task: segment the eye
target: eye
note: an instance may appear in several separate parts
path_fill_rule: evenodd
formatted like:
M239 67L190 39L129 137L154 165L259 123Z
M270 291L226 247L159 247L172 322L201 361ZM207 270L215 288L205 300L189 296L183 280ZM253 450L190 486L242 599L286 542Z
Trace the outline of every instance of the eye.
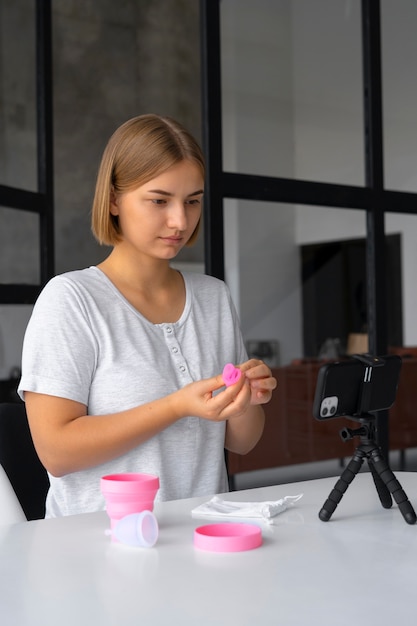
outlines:
M166 204L166 200L162 198L156 198L151 200L152 203L159 206L162 206Z
M201 204L201 198L197 198L199 199L190 199L186 201L186 204L193 206L197 206Z

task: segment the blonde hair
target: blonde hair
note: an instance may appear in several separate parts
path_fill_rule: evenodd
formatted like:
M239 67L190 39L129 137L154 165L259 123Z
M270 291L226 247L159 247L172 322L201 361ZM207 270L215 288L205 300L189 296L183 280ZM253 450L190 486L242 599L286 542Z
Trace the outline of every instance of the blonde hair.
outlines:
M112 135L104 151L98 173L92 209L92 232L99 243L105 245L113 245L120 241L121 236L117 217L110 214L111 193L123 193L135 189L151 180L172 166L184 160L188 160L196 164L200 169L204 180L205 174L205 165L204 156L198 143L186 129L173 119L153 114L146 114L130 119L119 127ZM190 246L195 242L199 230L200 220L186 245Z

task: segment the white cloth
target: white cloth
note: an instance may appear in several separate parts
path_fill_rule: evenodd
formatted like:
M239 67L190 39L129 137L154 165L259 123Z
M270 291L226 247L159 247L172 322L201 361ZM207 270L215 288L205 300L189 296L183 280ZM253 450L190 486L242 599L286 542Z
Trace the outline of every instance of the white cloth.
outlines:
M236 313L227 287L223 281L198 273L183 273L186 290L186 303L180 319L175 323L152 324L133 307L97 266L57 276L50 281L39 296L25 335L19 392L22 398L25 390L72 399L87 406L88 414L95 415L119 412L165 396L194 381L220 374L226 362L238 363L247 359ZM58 478L50 476L51 485L47 500L47 517L95 511L105 508L99 488L100 477L105 474L120 472L143 472L159 475L161 487L156 499L167 500L226 492L228 488L224 456L225 425L190 416L181 420L130 452L108 463Z
M250 502L240 502L225 500L217 496L193 509L192 514L193 517L206 517L247 518L261 518L271 524L272 518L286 510L290 506L294 504L301 498L303 494L299 494L295 496L287 496L276 501Z

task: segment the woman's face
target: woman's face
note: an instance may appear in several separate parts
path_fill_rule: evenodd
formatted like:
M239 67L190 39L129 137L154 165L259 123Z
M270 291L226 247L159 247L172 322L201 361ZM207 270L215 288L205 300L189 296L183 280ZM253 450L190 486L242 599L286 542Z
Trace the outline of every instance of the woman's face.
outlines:
M173 166L160 175L134 190L115 196L112 200L110 210L112 215L118 216L120 232L122 239L119 245L130 246L137 252L154 258L167 259L174 258L187 242L196 228L201 215L204 181L199 167L193 162L185 160Z

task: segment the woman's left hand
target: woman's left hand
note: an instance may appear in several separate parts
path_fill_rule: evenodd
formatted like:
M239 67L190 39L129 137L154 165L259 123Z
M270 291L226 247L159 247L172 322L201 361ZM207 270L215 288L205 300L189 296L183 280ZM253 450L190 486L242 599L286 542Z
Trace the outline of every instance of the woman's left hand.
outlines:
M273 377L270 369L263 361L255 359L251 359L238 366L241 371L244 372L246 380L249 383L251 391L251 399L250 403L253 405L264 404L268 402L271 398L273 390L277 387L277 380Z

